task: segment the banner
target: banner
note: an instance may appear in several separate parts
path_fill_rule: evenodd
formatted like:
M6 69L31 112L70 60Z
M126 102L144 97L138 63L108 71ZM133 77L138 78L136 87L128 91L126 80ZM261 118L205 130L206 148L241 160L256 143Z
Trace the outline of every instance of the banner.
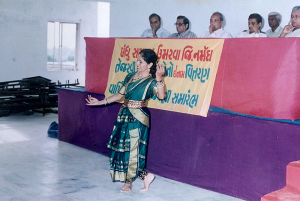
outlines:
M164 101L159 100L155 97L149 100L147 107L165 110L203 116L206 118L210 103L215 79L222 51L224 39L204 39L200 40L190 39L181 40L173 39L124 39L116 38L110 69L107 87L105 93L107 97L118 92L123 83L125 76L129 73L137 71L136 66L136 60L140 51L146 48L153 49L157 54L159 62L164 64L166 70L165 79L166 97Z

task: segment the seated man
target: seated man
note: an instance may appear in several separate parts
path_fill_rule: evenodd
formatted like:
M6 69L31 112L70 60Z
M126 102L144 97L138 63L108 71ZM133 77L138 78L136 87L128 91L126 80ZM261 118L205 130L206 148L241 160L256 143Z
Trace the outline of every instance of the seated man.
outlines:
M248 19L248 23L249 31L245 30L237 35L236 37L238 38L255 37L267 37L267 35L261 32L260 27L261 29L262 22L262 18L259 14L253 13L255 14L251 14Z
M147 29L142 33L141 37L150 37L167 38L170 34L170 32L161 27L161 19L159 15L154 13L149 16L149 20L151 29Z
M169 38L197 38L196 34L189 30L189 19L184 16L178 16L175 25L178 33L174 33L169 36Z
M209 31L204 32L200 37L201 38L232 38L232 36L227 32L223 30L222 26L224 22L224 18L222 14L223 13L218 12L214 12L216 13L213 13L210 19L210 22Z
M296 6L292 9L291 18L291 19L288 25L285 26L280 36L281 37L300 37L300 6Z
M266 31L266 35L269 37L279 37L281 33L283 30L283 29L280 25L281 19L281 15L279 13L275 12L271 12L270 14L269 12L268 19L269 26L272 28Z

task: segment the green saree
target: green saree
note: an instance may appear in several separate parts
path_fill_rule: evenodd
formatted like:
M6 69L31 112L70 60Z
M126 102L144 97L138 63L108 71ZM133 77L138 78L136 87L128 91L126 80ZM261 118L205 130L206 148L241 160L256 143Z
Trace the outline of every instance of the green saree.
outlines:
M143 179L147 173L145 169L146 155L149 127L149 123L150 113L147 107L136 108L128 107L123 104L115 121L113 131L107 146L110 150L109 156L110 162L110 170L112 181L132 182L138 177ZM156 80L151 77L141 79L134 82L131 80L135 73L132 73L127 75L119 92L120 94L125 95L125 99L136 101L145 101L151 98L152 96L157 94Z

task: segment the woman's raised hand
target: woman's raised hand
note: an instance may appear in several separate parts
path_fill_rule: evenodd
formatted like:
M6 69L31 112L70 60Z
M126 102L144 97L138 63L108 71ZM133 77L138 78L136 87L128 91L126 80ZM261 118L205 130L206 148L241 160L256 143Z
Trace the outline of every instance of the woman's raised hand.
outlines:
M165 66L161 63L157 63L156 68L156 78L160 80L162 79L162 77L165 73Z
M99 105L99 103L98 99L91 97L91 95L88 95L88 98L84 100L88 101L87 102L86 106L87 105L91 105L91 106L95 105Z

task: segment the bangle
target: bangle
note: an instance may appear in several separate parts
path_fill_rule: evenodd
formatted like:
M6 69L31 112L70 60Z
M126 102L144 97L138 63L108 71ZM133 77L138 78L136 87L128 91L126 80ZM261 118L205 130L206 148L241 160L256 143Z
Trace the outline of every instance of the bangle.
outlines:
M106 99L105 97L106 104L104 105L109 104L110 104L107 97Z
M156 84L157 88L161 88L164 87L164 82L159 83L161 84L158 83Z

